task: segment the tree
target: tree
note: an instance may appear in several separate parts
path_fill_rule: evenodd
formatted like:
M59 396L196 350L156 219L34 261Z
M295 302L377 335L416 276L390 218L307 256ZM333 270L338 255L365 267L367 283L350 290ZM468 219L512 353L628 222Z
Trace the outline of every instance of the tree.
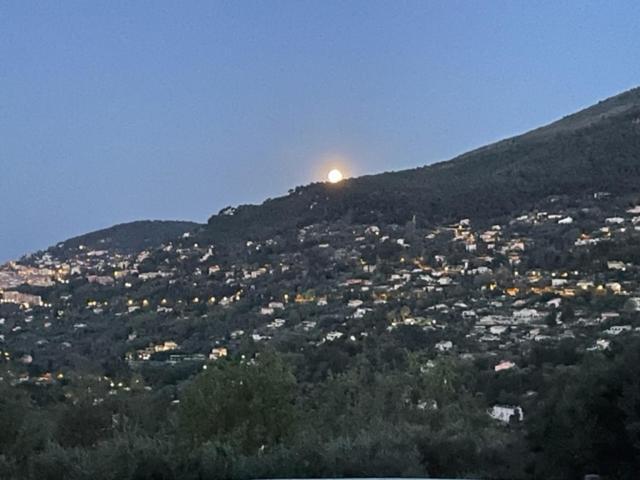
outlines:
M264 446L271 446L281 441L294 429L296 416L294 403L296 387L296 381L289 369L278 356L271 354L263 354L255 361L219 361L211 365L190 384L182 396L179 413L180 430L196 445L209 441L229 442L235 444L244 452L254 452Z
M531 450L535 453L533 467L535 478L577 478L587 473L598 472L610 478L628 479L635 478L640 467L640 443L638 439L640 409L639 342L632 341L622 347L621 353L611 360L599 354L587 356L577 368L559 369L547 382L545 395L527 420L528 438Z
M66 404L60 409L57 421L56 438L60 444L65 447L70 447L79 446L86 447L94 445L111 434L112 420L111 411L102 404L95 404L91 398L82 398L76 403L71 403Z

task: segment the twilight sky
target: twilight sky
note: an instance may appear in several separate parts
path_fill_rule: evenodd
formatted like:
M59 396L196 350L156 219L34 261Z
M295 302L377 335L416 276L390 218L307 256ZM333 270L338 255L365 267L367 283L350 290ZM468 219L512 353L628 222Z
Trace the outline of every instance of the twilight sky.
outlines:
M133 219L188 219L201 221L228 204L256 203L301 184L323 179L333 155L342 157L351 175L402 169L444 160L474 147L536 127L640 83L640 2L632 1L372 1L115 1L103 2L3 0L0 9L0 262L72 236Z

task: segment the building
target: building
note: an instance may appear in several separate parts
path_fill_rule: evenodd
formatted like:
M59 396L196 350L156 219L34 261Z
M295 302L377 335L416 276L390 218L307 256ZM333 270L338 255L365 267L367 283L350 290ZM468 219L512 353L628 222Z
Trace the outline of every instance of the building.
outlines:
M35 306L42 306L43 302L40 296L27 294L15 291L6 291L2 293L2 299L0 299L0 303L11 303L21 305L27 307L27 308Z
M494 371L497 372L505 370L508 370L515 367L517 365L516 364L510 361L501 361L501 362L496 365L495 364Z
M488 412L491 417L495 419L505 423L509 423L514 416L517 421L523 421L524 417L522 408L520 406L494 405Z
M212 360L216 360L227 356L228 355L228 351L226 347L217 347L212 349L210 354L209 355L209 359Z

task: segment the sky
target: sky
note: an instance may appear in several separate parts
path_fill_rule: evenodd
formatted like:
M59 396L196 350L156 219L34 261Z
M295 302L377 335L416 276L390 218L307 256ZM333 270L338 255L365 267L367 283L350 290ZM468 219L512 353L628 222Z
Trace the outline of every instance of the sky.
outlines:
M292 187L325 179L327 171L337 163L351 176L409 168L449 159L470 149L534 128L640 84L640 2L634 1L377 1L163 1L111 1L107 2L0 0L0 262L82 233L135 219L182 219L202 222L227 205L254 203L285 194Z

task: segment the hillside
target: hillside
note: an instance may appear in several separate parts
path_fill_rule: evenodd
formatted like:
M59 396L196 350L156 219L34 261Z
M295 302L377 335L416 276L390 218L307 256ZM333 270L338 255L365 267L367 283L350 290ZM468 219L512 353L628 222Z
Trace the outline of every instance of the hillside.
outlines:
M410 170L353 178L336 185L318 183L298 188L287 196L269 200L258 206L250 205L241 206L231 215L214 215L209 219L207 233L211 239L233 238L245 236L258 238L321 221L333 221L341 218L362 223L371 222L404 223L415 216L419 225L427 226L464 217L471 217L479 221L491 219L529 207L539 200L550 195L604 190L619 194L631 192L640 180L640 88L635 88L536 130L477 149L448 161Z
M348 180L338 185L313 184L261 205L225 209L205 226L186 222L133 222L84 235L0 268L0 478L32 461L34 472L67 470L98 479L104 465L117 464L137 474L136 465L161 465L158 475L135 478L336 478L356 476L528 479L583 478L587 472L602 472L606 478L636 479L639 466L640 384L640 291L639 90L630 91L534 131L433 166ZM37 438L25 444L24 432Z
M198 223L183 221L136 221L117 225L75 237L60 243L48 250L58 257L64 257L83 246L90 250L109 250L121 253L132 253L148 248L154 248L169 240L177 237L186 232L190 232L199 227Z

